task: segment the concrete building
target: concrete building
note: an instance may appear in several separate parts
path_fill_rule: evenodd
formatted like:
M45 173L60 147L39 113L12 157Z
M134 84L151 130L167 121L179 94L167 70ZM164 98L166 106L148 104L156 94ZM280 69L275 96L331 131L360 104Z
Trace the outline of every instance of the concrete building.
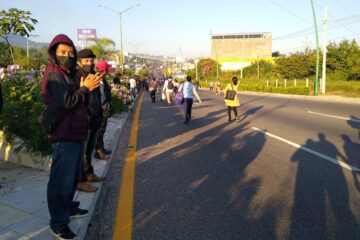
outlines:
M215 34L211 36L211 58L220 62L222 66L222 70L236 70L241 69L249 65L258 59L271 59L272 55L272 34L268 32L263 32L259 33L247 33L225 34Z

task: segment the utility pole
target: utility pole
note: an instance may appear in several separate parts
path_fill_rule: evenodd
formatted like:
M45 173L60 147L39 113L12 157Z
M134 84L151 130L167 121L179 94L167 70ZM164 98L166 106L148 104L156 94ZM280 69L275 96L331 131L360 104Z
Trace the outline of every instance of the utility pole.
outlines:
M318 94L318 88L319 70L320 52L319 47L318 34L318 30L317 26L316 17L314 6L313 0L311 0L312 9L314 21L315 32L316 38L317 55L316 66L316 71L315 86L315 90L314 95L317 96Z
M324 38L323 55L323 60L322 75L321 92L323 94L327 93L326 92L326 66L327 48L327 31L328 15L328 11L326 6L325 5L324 16Z
M259 56L257 56L257 77L259 80L260 76L260 71L259 60Z

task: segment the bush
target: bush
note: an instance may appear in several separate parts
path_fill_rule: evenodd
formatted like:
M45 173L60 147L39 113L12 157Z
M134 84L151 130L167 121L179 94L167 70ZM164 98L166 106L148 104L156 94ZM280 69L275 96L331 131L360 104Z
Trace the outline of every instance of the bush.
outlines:
M285 94L304 95L310 95L310 88L302 87L275 87L271 86L267 87L266 85L256 84L240 84L238 90L243 91L250 91L261 92L278 93Z
M40 152L43 154L50 154L50 144L47 136L42 129L38 122L38 118L43 110L43 105L41 97L41 88L38 80L32 79L25 79L22 73L3 80L2 84L2 88L4 105L0 120L0 128L4 131L7 141L14 144L15 137L19 137L22 141L22 144L16 146L15 151L19 151L24 147L33 152Z

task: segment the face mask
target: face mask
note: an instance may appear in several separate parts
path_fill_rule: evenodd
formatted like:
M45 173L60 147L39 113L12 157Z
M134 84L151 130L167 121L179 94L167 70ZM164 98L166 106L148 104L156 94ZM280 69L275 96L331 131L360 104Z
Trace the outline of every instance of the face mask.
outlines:
M62 56L56 56L56 58L58 62L58 64L68 70L71 70L75 68L76 66L76 59L74 57Z
M83 65L82 68L85 73L90 74L91 72L91 74L95 73L94 68L95 70L95 65L93 64L89 64L91 65Z

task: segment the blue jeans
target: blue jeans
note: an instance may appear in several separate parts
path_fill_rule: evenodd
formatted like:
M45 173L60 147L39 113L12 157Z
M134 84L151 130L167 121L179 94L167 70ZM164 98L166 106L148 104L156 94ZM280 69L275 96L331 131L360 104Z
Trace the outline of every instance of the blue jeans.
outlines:
M75 194L77 184L79 181L82 168L82 162L84 151L84 143L80 142L58 142L52 144L52 162L47 190L47 195L48 207L51 219L50 224L51 227L56 228L62 225L70 223L70 214L73 198Z
M185 122L189 122L191 119L191 114L193 102L193 99L191 98L184 98L184 101L183 106L184 112Z

